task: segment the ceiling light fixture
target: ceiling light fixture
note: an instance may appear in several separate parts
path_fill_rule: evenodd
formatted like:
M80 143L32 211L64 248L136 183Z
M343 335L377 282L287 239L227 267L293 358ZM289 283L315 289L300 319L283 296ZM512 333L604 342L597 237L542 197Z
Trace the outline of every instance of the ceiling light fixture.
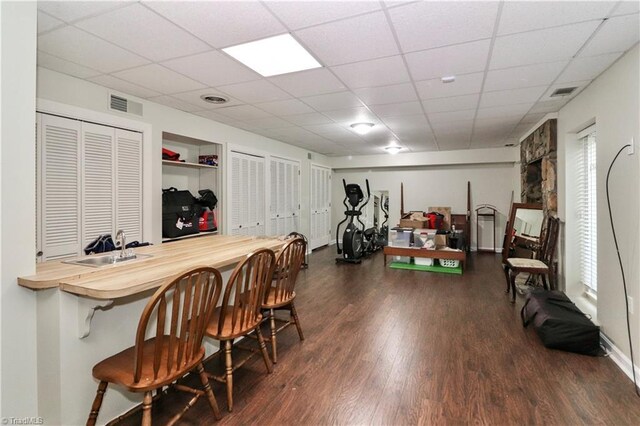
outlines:
M394 155L403 149L399 146L395 145L391 145L384 148L389 154Z
M446 84L447 83L451 83L455 81L456 77L454 76L446 76L441 78L441 82Z
M374 125L373 123L363 122L359 122L361 123L355 123L350 125L351 128L357 133L361 135L365 135L365 134L369 133Z
M320 63L301 45L289 34L280 35L222 49L226 53L263 76L267 77L310 69L323 67Z
M204 101L208 103L217 104L223 104L229 101L228 100L228 99L224 97L217 95L209 94L205 94L200 96L200 98Z

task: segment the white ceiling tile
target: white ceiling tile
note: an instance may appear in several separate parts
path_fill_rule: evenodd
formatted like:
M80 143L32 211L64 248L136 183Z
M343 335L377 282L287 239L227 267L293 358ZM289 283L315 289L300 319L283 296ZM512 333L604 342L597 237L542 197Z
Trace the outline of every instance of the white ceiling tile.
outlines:
M640 15L636 14L629 15L611 18L606 21L594 37L580 53L580 56L592 56L614 52L623 52L629 49L640 40Z
M317 95L321 94L337 92L347 89L330 71L325 68L316 69L282 75L268 78L269 81L296 97Z
M605 18L615 5L613 1L508 1L504 3L497 35L503 35L551 27L592 20Z
M640 12L640 2L636 0L631 0L629 1L619 1L618 5L612 14L612 16L625 15L625 14L638 13Z
M414 101L418 99L412 84L408 83L401 84L369 88L356 89L354 92L366 105L376 105Z
M543 94L546 90L548 86L539 86L535 87L497 91L483 92L479 107L481 108L526 103L535 103Z
M66 24L62 21L38 10L37 17L37 33L40 34L51 30Z
M353 133L345 128L342 124L333 122L329 123L308 125L302 126L307 130L314 133L330 139L339 136L343 136L348 135L353 136Z
M429 131L429 126L424 114L417 114L419 115L404 116L394 117L390 117L384 120L385 125L391 129L396 132L406 132L415 131L416 129L420 129L424 131Z
M210 110L243 104L239 100L222 93L215 88L207 88L173 94L172 95L173 97L200 107L203 110ZM220 104L213 104L205 101L200 97L204 95L217 95L226 98L227 102Z
M333 93L299 98L304 102L320 112L334 110L349 107L355 107L362 106L362 102L351 92L341 92L337 93Z
M288 94L266 80L256 80L256 81L233 84L231 85L219 86L220 90L247 103L267 102L292 98Z
M527 114L522 118L521 123L534 124L540 121L547 114L543 113L531 113Z
M300 101L296 99L290 99L286 100L278 101L256 104L257 107L275 115L282 116L311 113L315 111L307 105Z
M219 122L232 125L238 122L238 120L235 120L228 117L220 114L213 110L202 111L194 112L194 114Z
M389 104L379 105L371 105L370 108L377 116L384 120L387 118L389 118L407 115L418 115L423 113L420 103L421 102L415 101L413 102L409 102Z
M250 122L255 126L262 129L274 129L286 127L291 127L292 123L289 122L277 117L265 117L267 118L254 119Z
M287 29L259 2L223 1L200 2L196 1L165 2L151 1L144 4L216 48L221 48L256 40L270 36L287 33Z
M471 73L484 71L487 61L489 50L490 40L486 40L411 53L405 55L409 68L409 70L414 80L423 80L439 78L446 76Z
M368 110L364 107L357 107L353 108L349 108L336 110L326 111L322 113L337 122L350 124L354 123L363 122L370 122L375 123L380 122L378 118Z
M474 94L472 95L467 95L443 98L424 100L423 103L425 110L428 115L432 113L446 112L464 110L474 109L478 106L479 94Z
M499 1L486 2L457 2L435 1L433 2L418 2L389 10L390 17L397 34L403 52L409 52L488 38L492 36L494 25L496 21Z
M66 22L71 22L83 18L100 14L118 8L126 6L133 2L127 1L39 1L37 5L38 9L44 12Z
M556 82L560 83L572 81L586 80L590 80L595 78L599 75L621 56L623 54L618 52L619 53L613 53L595 56L583 57L577 57L573 59L569 65L561 75Z
M461 121L468 120L473 120L475 113L475 109L470 109L468 110L463 110L447 112L433 113L428 114L429 120L432 123L440 123Z
M38 49L55 56L105 73L112 72L145 64L149 61L81 30L71 26L67 26L44 34L38 37Z
M294 32L296 37L319 59L326 65L336 65L394 55L399 53L394 39L385 16L381 11L369 14L317 26Z
M441 134L453 131L466 131L471 132L473 128L474 123L474 119L464 119L466 120L452 121L433 122L432 125L433 132L437 132Z
M329 123L333 121L325 116L316 112L305 114L287 116L286 119L295 125L304 126Z
M113 74L114 76L141 86L166 94L179 93L204 88L204 85L157 64L151 64L119 72Z
M550 101L544 101L536 103L527 114L544 113L558 112L568 101L561 98L556 100Z
M480 94L484 73L475 73L456 76L455 82L451 83L442 83L441 78L420 81L416 82L416 86L420 99L424 99L439 98L479 93Z
M407 149L408 149L412 152L426 152L435 151L438 149L433 142L423 141L417 141L413 142L403 142Z
M521 120L521 116L517 116L513 117L487 118L476 119L474 123L474 128L477 130L495 130L506 131L510 130L518 124Z
M92 78L88 78L88 80L95 83L121 92L125 94L133 95L138 97L145 98L155 97L160 95L160 93L137 85L117 78L110 75L102 75Z
M217 86L243 82L261 79L260 75L222 53L217 51L207 52L163 62L164 66L209 86Z
M80 78L86 78L96 76L102 73L87 67L82 66L53 56L41 51L37 51L37 64L42 67L66 74Z
M599 24L599 21L590 21L583 23L575 24L511 35L496 38L491 59L490 69L496 69L548 62L567 60L573 57L592 34Z
M269 2L266 4L269 9L284 22L287 27L294 30L309 26L349 17L380 9L381 5L377 2L369 1L328 1L285 1Z
M340 79L349 87L353 89L357 88L383 86L406 82L410 79L401 55L388 57L337 66L331 68Z
M538 64L488 71L485 82L484 89L488 91L513 89L527 87L547 85L554 81L569 62L568 60L555 62Z
M477 119L502 118L507 117L522 117L530 110L534 103L530 102L531 103L526 103L514 105L500 106L482 108L478 108Z
M452 129L451 131L436 133L436 139L439 146L440 150L463 149L468 148L470 142L471 136L471 132L464 130Z
M168 106L175 109L187 112L192 112L200 110L198 107L191 104L167 95L163 95L156 97L150 98L147 100Z
M160 16L139 4L134 4L127 7L118 9L92 18L82 20L76 23L76 26L150 60L155 61L160 61L176 57L198 53L211 49L208 45Z
M215 112L233 119L240 120L250 120L271 117L271 115L251 105L239 105L237 106L233 106L221 108L216 109Z
M539 101L550 101L559 99L558 96L551 97L551 96L555 90L562 88L576 87L576 89L569 95L562 96L561 99L568 101L576 96L585 88L590 84L592 80L584 80L580 81L575 81L559 83L555 83L545 91L545 93Z

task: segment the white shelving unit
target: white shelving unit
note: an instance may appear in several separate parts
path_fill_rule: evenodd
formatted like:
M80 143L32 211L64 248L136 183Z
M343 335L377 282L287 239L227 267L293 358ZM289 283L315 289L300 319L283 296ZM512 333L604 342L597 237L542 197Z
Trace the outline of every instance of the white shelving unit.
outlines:
M197 139L181 135L163 132L163 147L180 154L181 161L162 160L162 189L174 187L180 190L189 190L193 196L198 197L198 190L211 189L216 195L219 201L215 211L218 228L221 229L222 209L220 203L222 199L221 170L220 166L215 166L204 164L199 164L198 159L200 155L218 155L218 162L222 157L222 145L214 142ZM176 238L162 238L163 242L206 235L211 235L220 231L210 231Z

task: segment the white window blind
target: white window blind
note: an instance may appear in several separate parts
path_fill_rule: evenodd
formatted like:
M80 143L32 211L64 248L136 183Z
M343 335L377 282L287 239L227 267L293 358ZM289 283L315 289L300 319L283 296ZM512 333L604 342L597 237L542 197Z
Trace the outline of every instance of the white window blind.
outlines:
M581 280L585 287L586 292L594 296L597 292L597 204L596 181L596 131L594 125L583 131L578 135L580 144L577 173L578 177L579 242L580 246L580 258Z

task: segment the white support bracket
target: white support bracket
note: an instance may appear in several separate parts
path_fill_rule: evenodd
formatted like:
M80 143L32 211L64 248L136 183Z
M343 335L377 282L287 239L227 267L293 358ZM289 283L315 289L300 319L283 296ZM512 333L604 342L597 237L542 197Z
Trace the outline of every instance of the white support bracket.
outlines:
M91 322L96 310L99 309L104 310L112 306L114 302L113 300L102 300L83 297L77 297L77 306L78 328L78 338L82 339L88 336L91 330Z

